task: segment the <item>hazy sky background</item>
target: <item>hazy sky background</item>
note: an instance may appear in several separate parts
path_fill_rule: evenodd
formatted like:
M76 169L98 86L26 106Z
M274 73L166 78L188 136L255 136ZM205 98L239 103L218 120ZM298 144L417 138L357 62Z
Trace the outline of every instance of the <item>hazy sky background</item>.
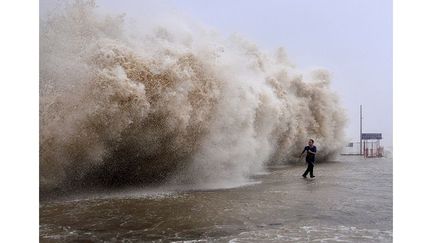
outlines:
M349 123L346 129L347 137L353 141L359 141L359 105L363 103L363 132L383 132L383 144L389 147L392 143L392 0L386 0L238 0L234 1L222 0L181 0L147 1L131 0L125 1L104 0L96 2L101 9L127 14L128 17L151 16L152 11L164 11L168 14L176 12L204 25L211 27L223 35L238 33L255 43L262 49L272 51L279 47L284 47L291 61L304 71L318 67L324 67L332 73L332 87L339 95L348 115ZM44 7L55 1L41 1L41 14Z

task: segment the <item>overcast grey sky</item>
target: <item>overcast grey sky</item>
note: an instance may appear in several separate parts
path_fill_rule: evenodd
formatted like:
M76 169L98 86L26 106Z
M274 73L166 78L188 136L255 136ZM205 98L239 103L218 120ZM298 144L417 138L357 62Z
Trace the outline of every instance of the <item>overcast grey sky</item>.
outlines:
M332 73L332 88L338 93L347 112L349 123L346 129L347 136L353 141L358 141L359 133L359 105L363 103L363 132L383 132L383 143L389 147L392 143L392 0L247 0L238 0L234 1L224 0L167 0L161 1L149 0L145 1L131 0L126 1L108 0L96 1L102 9L125 13L131 17L136 17L155 9L177 11L193 20L210 27L225 35L238 33L254 42L261 48L271 51L279 47L284 47L292 61L301 69L307 70L316 67L325 67ZM46 4L51 1L41 1L41 5Z

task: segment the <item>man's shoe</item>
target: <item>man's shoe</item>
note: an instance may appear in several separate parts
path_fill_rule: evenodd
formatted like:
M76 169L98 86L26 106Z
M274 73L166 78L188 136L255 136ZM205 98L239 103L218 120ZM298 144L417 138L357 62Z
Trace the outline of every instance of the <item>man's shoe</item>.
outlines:
M314 178L316 176L311 176L309 177Z
M306 175L302 175L303 178L306 178Z

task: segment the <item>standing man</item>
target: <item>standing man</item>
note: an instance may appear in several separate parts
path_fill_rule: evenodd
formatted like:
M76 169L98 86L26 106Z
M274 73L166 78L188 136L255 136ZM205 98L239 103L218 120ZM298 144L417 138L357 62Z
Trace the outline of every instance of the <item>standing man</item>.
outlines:
M316 146L312 145L314 144L314 140L312 139L310 139L308 143L308 146L306 146L300 156L300 158L302 157L305 151L307 152L306 159L308 166L306 170L303 174L303 178L306 178L307 175L310 171L310 177L312 178L316 177L313 174L313 169L315 161L315 155L317 151L317 150Z

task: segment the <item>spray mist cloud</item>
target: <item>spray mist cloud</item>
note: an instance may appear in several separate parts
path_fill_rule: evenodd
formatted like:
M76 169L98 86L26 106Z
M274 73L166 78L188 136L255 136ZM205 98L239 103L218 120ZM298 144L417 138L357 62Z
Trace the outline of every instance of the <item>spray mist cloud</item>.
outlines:
M213 32L191 26L181 19L165 23L150 22L145 25L129 28L125 21L125 16L99 13L93 2L78 1L40 19L40 190L49 190L54 188L99 185L109 186L150 183L172 180L196 184L212 182L241 182L251 174L261 171L266 163L282 163L292 160L301 150L308 138L314 138L319 148L319 157L323 159L337 151L343 143L343 130L346 118L337 97L329 88L330 76L326 70L317 70L306 76L292 65L282 47L272 55L262 51L253 43L238 36L223 39Z

